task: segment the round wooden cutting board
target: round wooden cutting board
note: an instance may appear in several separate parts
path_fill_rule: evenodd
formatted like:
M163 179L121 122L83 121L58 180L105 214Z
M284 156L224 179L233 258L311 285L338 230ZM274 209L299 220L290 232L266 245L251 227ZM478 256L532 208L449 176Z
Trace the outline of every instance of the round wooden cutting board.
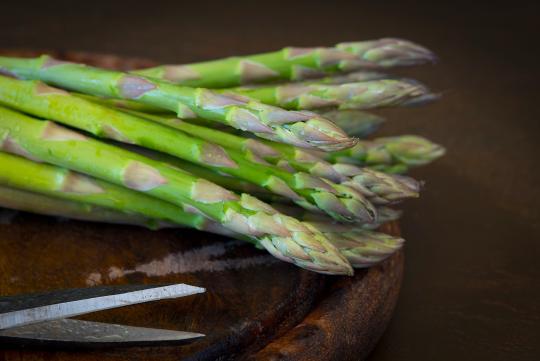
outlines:
M207 288L206 294L100 312L81 317L88 320L205 333L207 337L186 346L146 347L88 350L13 349L0 344L0 360L221 360L238 359L261 360L357 360L365 358L385 329L397 300L403 269L403 255L401 251L377 267L358 271L354 277L335 277L316 274L277 260L266 253L241 242L192 230L170 230L152 231L136 227L61 220L56 218L0 210L0 296L67 288L134 283L186 283ZM73 52L48 52L58 58L112 68L127 69L155 65L152 61ZM2 51L2 55L35 56L41 52L32 51ZM384 225L385 232L399 234L397 223Z

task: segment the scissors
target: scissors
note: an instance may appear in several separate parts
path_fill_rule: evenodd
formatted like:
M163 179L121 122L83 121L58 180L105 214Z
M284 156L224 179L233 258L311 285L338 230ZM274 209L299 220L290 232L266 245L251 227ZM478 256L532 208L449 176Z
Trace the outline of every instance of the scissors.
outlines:
M181 284L169 284L167 285L137 285L105 286L60 290L44 293L0 297L0 346L49 346L65 348L76 347L101 347L161 345L168 344L176 345L190 343L204 336L203 334L180 331L138 327L70 319L76 316L99 311L153 301L178 298L205 292L204 288Z

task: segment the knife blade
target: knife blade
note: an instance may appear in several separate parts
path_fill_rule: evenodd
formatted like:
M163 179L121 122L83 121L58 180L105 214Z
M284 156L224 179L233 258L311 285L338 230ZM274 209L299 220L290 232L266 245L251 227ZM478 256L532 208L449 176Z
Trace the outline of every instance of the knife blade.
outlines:
M159 345L175 345L191 343L204 336L203 334L188 332L129 326L79 320L67 319L56 320L16 327L0 331L0 344L7 346L14 345L50 346L67 347L84 347L93 348L97 347Z
M0 330L75 316L102 310L158 300L176 298L205 292L204 288L197 287L184 284L172 284L168 285L137 285L92 287L80 289L71 289L31 295L0 297Z

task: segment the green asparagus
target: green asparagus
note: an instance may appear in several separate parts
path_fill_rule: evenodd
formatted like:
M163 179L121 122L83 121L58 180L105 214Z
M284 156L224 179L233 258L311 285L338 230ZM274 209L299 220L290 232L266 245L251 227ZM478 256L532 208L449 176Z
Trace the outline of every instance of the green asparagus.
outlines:
M259 136L308 148L316 148L324 150L334 150L343 149L354 145L355 140L349 137L340 129L328 120L314 113L294 112L262 104L248 98L239 96L226 96L207 89L182 87L170 83L116 71L101 69L84 65L59 61L47 56L31 59L0 57L0 67L23 79L38 79L57 86L87 94L132 100L148 105L176 112L180 118L194 118L198 117L223 123L235 128L251 132Z
M114 211L87 203L72 201L4 186L0 183L0 207L44 215L69 218L79 220L118 224L123 224L136 225L153 229L159 228L163 223L154 221L138 215Z
M328 73L349 72L361 69L376 69L396 66L415 65L435 61L435 55L423 47L405 40L389 38L377 40L343 43L331 48L304 48L288 47L279 51L240 57L233 57L204 62L181 65L165 65L137 71L136 73L155 78L163 79L191 87L223 88L243 84L267 82L281 79L294 81L323 76Z
M321 84L336 85L340 84L361 82L394 78L391 75L374 71L359 71L355 72L343 74L339 74L322 78L306 80L301 83L305 84Z
M43 163L39 163L17 156L5 153L5 148L12 152L17 147L11 138L5 138L3 143L3 147L0 153L0 184L6 187L15 188L59 198L115 210L128 214L142 215L151 220L187 225L203 231L208 222L205 218L200 215L182 212L178 212L179 208L173 204L159 200L144 194L97 179L93 179L82 174L58 167ZM77 214L84 214L84 207L80 206ZM49 205L42 203L36 206L42 208ZM147 225L154 228L158 223L149 224ZM38 204L37 200L33 203Z
M205 215L233 231L251 237L272 254L280 259L317 272L336 274L353 274L350 265L322 234L309 229L296 219L282 215L266 204L246 194L239 196L219 186L171 166L95 140L49 121L40 121L0 107L0 128L1 150L70 169L129 188L172 203L183 208L187 211Z
M74 201L8 187L0 185L0 207L45 215L62 217L86 221L133 225L145 227L152 225L152 229L161 228L172 228L182 226L194 226L190 224L183 224L164 223L142 217L137 214L125 213L95 206L91 204ZM350 227L336 227L334 224L309 224L313 227L321 227L325 236L329 239L333 239L333 243L336 247L350 262L354 268L366 267L377 263L400 248L402 242L402 238L396 238L374 232L366 233L366 231ZM231 232L219 224L204 218L202 216L185 213L184 218L202 218L206 223L205 231L224 235L253 243L253 240L242 235ZM345 234L342 239L337 232ZM180 213L184 211L177 209Z
M259 141L245 138L240 136L187 123L175 118L169 118L137 112L130 112L137 115L180 130L203 139L216 141L219 145L246 153L248 158L260 163L263 159L293 173L298 172L305 172L328 179L355 189L378 204L385 204L408 198L418 197L418 186L411 187L416 181L411 178L399 178L371 170L364 170L348 164L331 164L301 149L283 144L266 145ZM216 181L215 172L212 180L229 189L239 189L233 184L233 180L222 177ZM195 167L196 174L205 178L212 177L211 173L202 174ZM186 165L179 165L185 169ZM402 180L407 180L406 184Z
M237 87L223 90L223 95L230 95L237 94L248 97L269 105L279 106L290 110L307 110L331 107L336 107L341 110L354 109L368 109L400 105L405 106L418 105L436 99L437 95L432 93L423 85L415 81L405 80L385 79L336 85L315 83L290 83L283 85L271 85L263 87Z
M309 173L315 176L326 178L334 182L339 182L343 179L334 169L332 165L320 158L315 157L307 152L295 147L286 148L294 150L289 152L281 152L255 139L243 137L241 136L183 121L177 118L137 112L131 111L126 111L131 114L163 124L182 131L191 135L208 141L212 141L228 149L236 150L243 153L247 159L257 163L264 163L264 161L271 163L287 170L291 170Z
M361 138L364 138L372 134L377 131L384 121L384 118L370 113L359 110L333 110L329 111L323 112L321 114L332 121L342 129L350 136Z
M323 157L328 161L354 164L363 167L369 167L373 169L391 173L403 173L407 171L411 168L427 164L431 162L445 154L445 149L441 146L421 137L413 135L405 135L401 136L377 138L372 140L366 140L360 141L357 145L350 149L343 151L327 153L319 152L314 153Z
M174 129L121 112L75 97L64 91L50 87L38 81L23 81L0 77L0 103L13 107L43 118L52 119L99 136L160 151L207 167L216 168L223 172L246 180L263 187L274 193L291 198L296 203L313 210L319 209L340 220L372 222L376 217L372 205L358 192L346 186L325 181L305 173L290 173L277 167L255 161L248 161L243 153L221 147L178 131Z
M390 222L398 220L401 216L403 212L386 206L380 206L376 208L379 215L377 222L370 224L358 224L354 225L346 224L336 223L325 215L324 214L309 212L303 209L290 204L280 203L271 203L272 207L273 207L280 212L311 224L336 224L344 227L353 226L351 227L357 226L363 229L370 230L376 230L384 224Z

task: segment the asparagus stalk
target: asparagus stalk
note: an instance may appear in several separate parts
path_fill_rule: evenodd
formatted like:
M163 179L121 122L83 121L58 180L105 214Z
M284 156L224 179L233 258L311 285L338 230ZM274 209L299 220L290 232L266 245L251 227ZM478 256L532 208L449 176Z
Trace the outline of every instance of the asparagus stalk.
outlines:
M351 164L343 163L339 163L334 159L327 155L326 156L330 162L337 162L331 165L334 170L340 177L340 184L348 186L358 191L366 197L374 204L386 204L393 203L408 198L417 198L419 195L420 186L417 181L409 177L399 176L388 174L372 169L359 168ZM268 141L264 143L273 148L290 157L298 156L298 152L304 152L288 145ZM309 155L300 155L305 162L315 161L320 157L324 157L325 153L316 153L315 157L309 158Z
M349 83L353 83L394 78L390 75L373 71L361 71L350 73L303 81L302 84L320 84L335 85ZM153 113L164 113L163 109L139 103L131 100L108 98L98 98L99 101L113 107L123 108L142 112ZM80 94L78 95L89 100L96 100L96 97L84 94ZM286 83L279 83L279 85L283 85ZM138 71L133 72L137 73Z
M166 164L152 160L137 154L97 141L48 121L40 121L0 107L0 137L2 150L53 164L86 174L172 203L183 208L187 211L205 215L229 229L252 238L279 259L322 273L341 274L352 274L350 265L322 234L309 229L296 219L282 215L266 204L246 194L239 196L217 185Z
M388 38L376 40L344 43L328 48L303 48L289 47L278 51L240 57L233 57L183 65L163 65L158 67L140 70L135 73L155 78L163 79L191 87L224 88L249 83L258 83L279 80L297 81L308 78L319 77L329 73L348 72L361 69L377 69L398 66L415 65L435 61L435 56L430 51L414 43L399 39Z
M87 221L117 224L126 224L147 227L152 224L152 229L168 227L193 226L193 223L181 224L163 223L156 220L151 220L136 214L128 213L97 207L89 203L84 203L8 187L0 185L0 207L7 208L44 215L55 216ZM336 247L351 263L353 267L365 267L374 264L390 255L400 248L403 239L391 237L378 233L374 237L364 231L349 227L344 232L333 225L322 224L325 236L334 239L333 243ZM206 222L207 227L203 230L214 233L228 236L253 243L251 239L239 234L233 233L220 225L202 217L203 216L184 213L184 219L198 218ZM339 237L338 232L346 234L344 240ZM180 213L184 211L177 209Z
M169 115L174 113L161 108L148 105L137 102L132 100L101 97L85 94L77 93L73 93L75 96L104 105L115 108L130 110L154 114L165 114ZM210 124L217 125L215 122L210 122Z
M136 214L124 213L92 205L92 204L66 200L46 195L8 187L0 184L0 207L44 215L68 218L79 220L106 223L136 225L153 229L159 228L162 223L148 219Z
M361 82L377 80L393 78L391 75L374 71L360 71L344 74L340 74L326 77L318 79L312 79L301 82L304 84L333 84L335 85L340 84Z
M263 103L293 110L307 110L331 107L336 107L341 110L352 109L368 109L392 106L407 106L418 105L436 99L437 95L432 94L424 85L412 80L404 80L385 79L336 85L311 82L307 83L290 83L283 85L271 85L263 87L237 87L224 90L222 94L237 94L258 100Z
M318 177L326 178L334 182L341 182L342 176L326 161L298 148L292 146L287 148L290 152L281 152L255 139L249 138L202 126L185 122L177 118L166 117L158 115L130 111L126 111L132 114L177 129L196 137L210 141L210 140L228 149L236 150L243 153L247 159L257 163L261 163L268 162L290 171L291 169L295 171L305 172Z
M167 125L203 139L215 140L219 145L247 153L249 158L259 163L262 159L277 165L292 172L306 172L354 188L377 204L387 204L407 198L418 198L419 186L413 178L399 178L371 170L364 170L349 164L331 164L301 149L283 144L274 144L270 146L255 140L245 138L240 136L187 123L175 118L169 118L131 111L130 113ZM236 182L229 178L220 176L212 172L206 172L195 167L191 166L191 171L200 176L208 179L229 189L238 190L238 187L231 183ZM180 168L185 169L190 165L176 163ZM263 195L264 200L269 198ZM254 190L260 195L260 191Z
M354 268L365 268L381 262L401 248L404 242L402 238L391 236L383 233L366 230L358 228L351 228L337 227L331 232L327 231L319 224L314 224L315 227L322 230L327 237L340 251L344 255Z
M266 201L289 202L290 199L277 195L269 191L264 188L229 175L225 173L200 166L163 153L156 152L145 148L124 144L116 144L128 150L158 161L163 162L188 172L196 176L207 180L239 194L246 193Z
M346 186L325 181L305 173L292 174L277 167L247 160L242 153L232 150L227 150L213 144L167 127L75 97L65 92L35 81L23 81L0 77L0 103L7 105L44 118L53 119L63 123L89 132L98 136L138 145L159 151L196 163L205 167L216 168L224 172L261 186L277 194L291 198L296 203L313 210L319 209L340 220L348 220L373 221L376 216L372 206L361 194Z
M271 203L274 208L283 213L309 223L317 226L324 225L334 224L340 227L356 226L368 230L376 230L384 224L390 222L398 220L402 216L402 211L385 206L376 207L379 215L378 221L370 224L357 224L353 225L347 224L337 223L323 214L310 212L290 204L280 203ZM321 227L320 228L326 231L327 227Z
M360 191L364 195L375 205L385 205L397 202L407 198L418 198L421 184L413 178L405 176L388 174L367 168L360 168L354 165L341 163L337 163L333 166L339 173L350 178L342 183Z
M317 152L317 154L332 162L340 162L353 164L364 167L368 167L385 172L396 173L403 173L407 171L411 168L427 164L444 155L445 149L441 146L432 142L425 138L413 135L404 135L402 136L377 138L373 140L367 140L361 141L354 147L345 151L333 152L329 153Z
M235 128L251 132L261 137L292 144L303 147L330 150L344 149L353 145L356 141L349 137L340 129L328 120L314 113L304 112L293 112L262 104L246 97L221 95L207 89L182 87L166 82L110 70L101 69L80 64L59 61L47 56L31 59L0 57L0 66L18 77L26 79L38 79L60 87L88 94L129 100L175 112L182 118L194 118L198 117L226 124Z
M384 118L374 114L359 110L350 109L352 110L340 110L318 111L323 117L330 120L349 135L360 138L364 138L373 133L383 124ZM116 99L99 97L82 94L73 94L79 97L91 101L110 107L116 108L127 111L134 111L140 115L143 114L157 116L167 119L177 119L172 112L165 112L159 108L149 106L132 101L121 99ZM222 128L226 129L229 127L211 121L207 121L203 119L190 120L196 124L214 128ZM354 75L355 73L347 75Z
M361 138L364 138L372 134L379 129L384 121L384 118L361 110L332 110L321 113L324 117L330 119L350 136Z
M162 201L141 193L62 168L43 163L39 163L21 157L6 153L0 151L0 184L4 186L41 194L56 198L64 199L76 202L77 207L71 207L70 211L79 218L96 207L111 209L125 213L145 216L150 220L158 220L146 225L152 228L157 226L159 221L187 225L200 230L205 230L209 221L200 215L180 212L178 207L170 203ZM52 209L58 209L50 202L39 202L37 198L26 202L25 210L37 211L41 213L48 207ZM15 144L10 138L2 143L9 150L13 151ZM5 193L2 198L10 198ZM15 200L23 203L23 198ZM111 212L103 213L104 217ZM114 220L121 219L116 216ZM8 201L4 200L4 205Z

